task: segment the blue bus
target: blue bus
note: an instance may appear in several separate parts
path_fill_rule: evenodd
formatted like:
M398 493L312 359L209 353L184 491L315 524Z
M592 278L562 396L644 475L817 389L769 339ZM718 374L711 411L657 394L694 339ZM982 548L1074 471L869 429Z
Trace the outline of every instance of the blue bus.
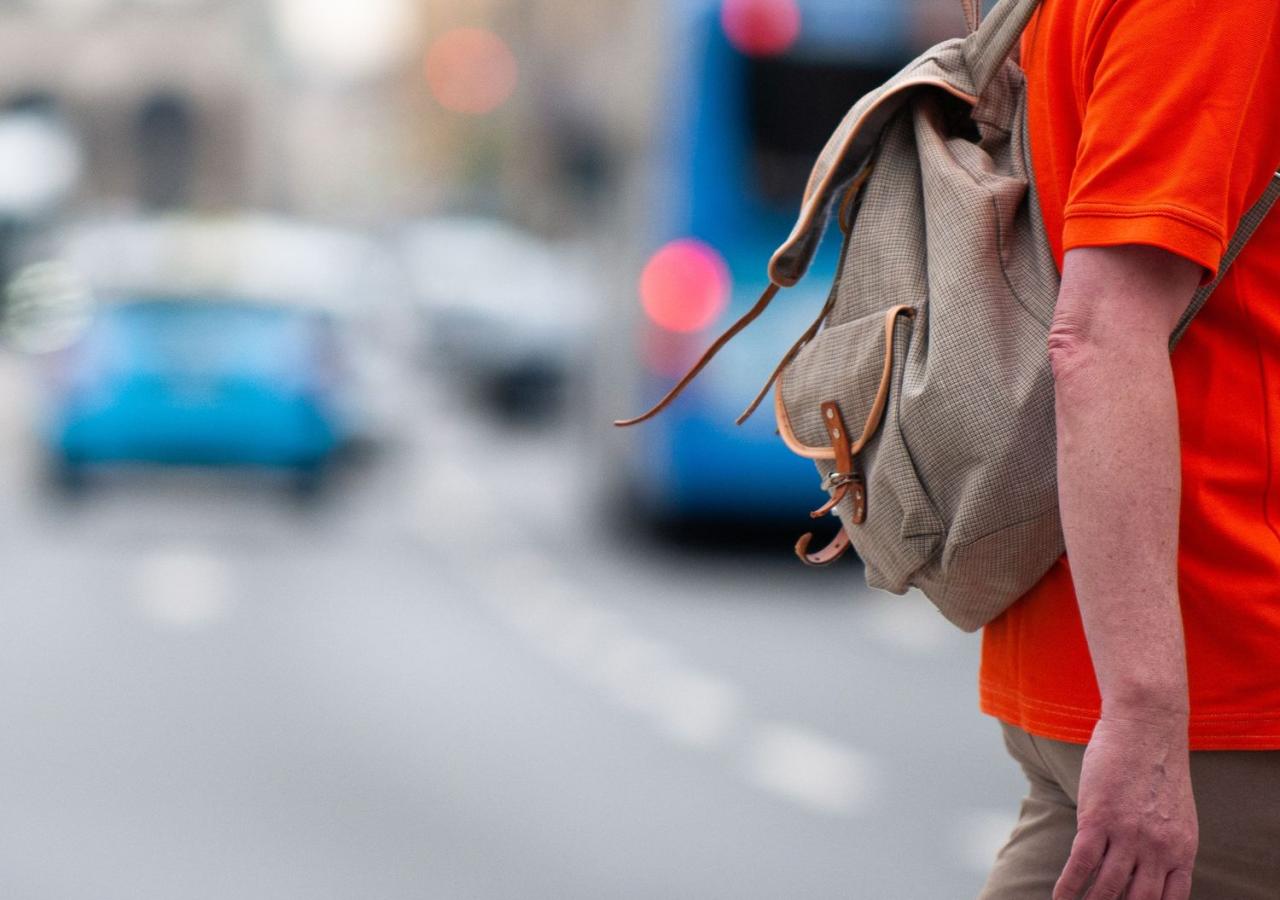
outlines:
M893 0L687 0L669 6L668 78L656 126L657 162L645 186L648 260L637 290L640 310L629 338L635 376L625 413L640 412L661 397L726 325L742 314L767 286L766 263L790 231L811 166L832 131L856 100L892 75L915 54L910 3ZM818 498L818 480L812 464L789 453L777 437L769 404L740 428L733 423L787 349L823 307L836 266L840 242L829 236L804 283L783 292L766 314L733 342L664 415L624 432L620 453L631 498L647 516L668 520L728 518L761 522L793 518L809 493Z

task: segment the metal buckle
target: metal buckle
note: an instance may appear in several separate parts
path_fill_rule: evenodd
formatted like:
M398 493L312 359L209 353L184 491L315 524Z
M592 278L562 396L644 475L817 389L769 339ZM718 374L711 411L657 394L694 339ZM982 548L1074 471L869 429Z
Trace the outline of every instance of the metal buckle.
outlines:
M857 472L848 473L832 472L823 479L821 486L822 490L832 492L845 485L859 482L863 479L861 473Z

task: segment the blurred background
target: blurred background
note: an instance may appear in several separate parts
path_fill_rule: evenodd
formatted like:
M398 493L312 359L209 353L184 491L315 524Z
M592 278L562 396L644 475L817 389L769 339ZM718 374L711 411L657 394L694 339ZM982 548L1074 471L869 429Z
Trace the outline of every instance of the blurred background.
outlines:
M856 561L815 573L789 552L822 496L813 466L783 449L766 410L741 429L731 422L823 303L838 247L827 246L807 283L787 293L663 419L620 433L608 422L644 409L764 287L767 257L787 231L812 160L849 105L925 47L964 28L957 0L5 0L0 3L0 442L0 722L0 895L9 900L425 898L929 898L974 896L1015 815L1021 781L976 705L977 640L953 632L923 599L870 593Z

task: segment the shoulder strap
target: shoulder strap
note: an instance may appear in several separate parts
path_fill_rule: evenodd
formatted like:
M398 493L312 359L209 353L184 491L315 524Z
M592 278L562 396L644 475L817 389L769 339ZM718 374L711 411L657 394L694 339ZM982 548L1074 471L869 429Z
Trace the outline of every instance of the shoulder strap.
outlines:
M1242 218L1220 263L1218 274L1214 280L1197 291L1176 327L1170 340L1170 350L1174 348L1184 335L1192 320L1201 310L1226 275L1228 271L1280 197L1280 172L1276 172L1261 197Z
M1041 0L999 0L977 28L964 39L964 54L971 72L976 94L982 94L1010 55L1030 21ZM976 12L977 0L963 0L966 8L966 16L972 24Z

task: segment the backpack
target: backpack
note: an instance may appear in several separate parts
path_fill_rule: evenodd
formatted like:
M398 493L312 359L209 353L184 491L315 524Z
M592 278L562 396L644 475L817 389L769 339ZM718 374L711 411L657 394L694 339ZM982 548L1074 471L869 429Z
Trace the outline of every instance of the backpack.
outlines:
M853 106L826 145L809 179L796 227L769 263L770 287L752 309L721 336L686 376L649 413L614 424L632 426L662 411L727 342L758 317L780 291L802 279L832 218L845 236L836 280L814 323L792 347L738 423L750 416L772 388L779 436L790 450L815 462L830 500L811 515L836 514L842 527L825 549L810 550L811 534L800 539L796 552L809 565L829 565L852 546L864 562L866 583L898 594L916 586L957 626L971 632L991 621L1031 588L1064 552L1056 482L1055 396L1047 342L1060 282L1040 213L1029 153L1024 74L1010 56L1040 0L1000 0L978 24L978 0L964 0L970 33L930 49ZM1171 351L1280 194L1280 174L1240 222L1215 281L1198 290L1170 339Z

